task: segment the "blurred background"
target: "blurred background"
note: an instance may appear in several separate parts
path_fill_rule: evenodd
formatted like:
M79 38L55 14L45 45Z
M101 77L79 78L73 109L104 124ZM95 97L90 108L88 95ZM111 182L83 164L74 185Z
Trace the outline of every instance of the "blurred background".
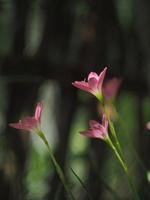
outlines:
M76 89L70 84L76 80L83 80L92 71L99 73L104 66L108 66L107 79L115 76L123 79L115 104L119 117L115 123L118 135L128 163L132 177L138 189L141 199L146 200L150 199L150 132L146 131L145 124L150 118L150 34L150 0L144 0L56 0L0 0L0 119L0 199L5 200L61 200L66 199L62 186L54 171L53 166L49 160L49 156L47 150L37 135L21 132L8 127L8 123L17 121L24 116L33 114L36 103L41 100L45 103L42 118L42 126L56 157L63 169L76 199L81 200L87 200L86 193L81 185L71 172L70 165L85 184L90 195L96 200L115 200L119 199L132 200L131 192L125 176L116 159L103 141L86 138L79 135L79 131L87 129L89 119L100 119L96 100L90 95Z

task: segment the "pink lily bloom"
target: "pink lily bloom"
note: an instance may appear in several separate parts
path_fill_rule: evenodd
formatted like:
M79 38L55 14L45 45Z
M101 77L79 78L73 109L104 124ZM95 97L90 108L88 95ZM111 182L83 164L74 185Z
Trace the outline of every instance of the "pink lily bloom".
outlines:
M103 89L103 94L106 100L109 100L114 99L117 93L119 88L122 81L121 79L117 78L113 78L107 81L106 82L103 86L102 91Z
M42 103L38 103L36 107L34 116L29 117L31 116L25 118L22 120L21 120L17 123L10 123L9 126L10 126L17 129L24 130L25 130L38 133L38 131L42 130L40 129L41 119L41 114L43 109L43 105Z
M72 83L74 86L80 89L90 93L97 97L100 101L102 98L102 88L103 80L104 80L107 68L106 66L104 69L99 75L94 72L91 72L88 76L88 77L87 81L83 80L85 81L76 81Z
M89 124L90 125L90 129L85 131L81 131L80 134L81 134L88 137L95 138L103 139L104 140L108 138L108 121L105 115L103 113L102 122L101 124L96 121L92 120L91 120Z

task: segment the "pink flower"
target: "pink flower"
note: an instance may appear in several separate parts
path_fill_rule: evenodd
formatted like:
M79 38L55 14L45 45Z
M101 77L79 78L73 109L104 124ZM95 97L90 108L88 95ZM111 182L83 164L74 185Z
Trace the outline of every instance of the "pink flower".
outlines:
M150 120L146 125L147 129L149 129L150 131Z
M97 97L100 101L102 98L102 88L103 80L104 80L107 68L106 66L103 71L98 75L94 72L91 72L88 76L88 77L87 81L83 80L85 81L76 81L73 83L72 84L76 87L80 89L90 93Z
M40 131L41 118L41 114L43 109L43 105L42 103L38 103L36 107L34 116L33 117L29 117L31 116L25 118L22 120L21 120L17 123L10 123L9 126L10 126L17 129L30 131L32 132L36 132Z
M122 80L117 78L113 78L107 81L106 82L103 86L102 90L103 92L103 94L106 100L114 99L117 93L120 86Z
M102 120L102 124L98 123L97 121L91 120L89 124L90 125L90 129L85 131L80 132L80 134L84 135L85 136L95 138L99 138L104 140L107 139L108 135L108 120L107 120L105 115L103 114Z

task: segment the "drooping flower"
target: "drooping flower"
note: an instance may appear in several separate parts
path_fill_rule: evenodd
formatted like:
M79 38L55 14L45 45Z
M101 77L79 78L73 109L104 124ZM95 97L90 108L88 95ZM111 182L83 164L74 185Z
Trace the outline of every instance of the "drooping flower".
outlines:
M21 120L17 123L10 123L9 126L10 126L17 129L24 130L25 130L38 133L39 132L41 128L40 129L41 121L41 114L43 109L43 105L42 103L38 103L36 107L34 116L30 116L25 118L22 120Z
M102 123L101 124L96 121L92 120L89 122L90 128L90 129L85 131L81 131L80 134L81 134L88 137L95 138L103 139L104 140L108 138L108 121L105 115L106 114L103 114L102 121Z
M117 78L113 78L107 81L103 84L103 89L102 87L103 94L106 100L113 100L115 97L117 93L119 88L122 81L121 79Z
M104 80L107 68L106 66L104 69L99 75L94 72L91 72L88 76L88 77L87 81L83 80L85 81L76 81L72 83L74 86L80 89L90 93L97 97L100 100L102 100L102 88L103 80Z

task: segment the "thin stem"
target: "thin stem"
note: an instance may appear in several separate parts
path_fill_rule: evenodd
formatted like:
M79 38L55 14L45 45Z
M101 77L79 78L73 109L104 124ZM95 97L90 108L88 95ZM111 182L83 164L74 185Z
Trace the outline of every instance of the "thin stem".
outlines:
M101 102L104 108L105 113L108 119L110 130L114 139L115 145L114 147L114 145L109 137L106 140L106 141L110 146L113 150L120 163L123 168L128 179L128 181L130 185L135 196L134 195L135 199L136 200L140 200L139 196L138 195L135 187L133 183L129 174L129 171L125 161L123 153L118 139L117 136L113 123L108 115L105 108L105 102L100 100L99 98L100 104Z
M114 145L109 137L108 137L106 141L109 146L111 147L119 161L128 179L128 181L131 187L134 194L134 196L135 200L140 200L139 196L138 195L135 187L129 174L129 172L128 168L126 164L118 152L116 147Z
M124 157L123 154L119 141L115 130L114 125L110 118L109 114L107 112L106 107L104 99L102 102L100 101L101 102L104 109L104 112L107 117L109 124L110 130L114 139L114 140L116 147L118 150L123 160Z
M113 122L111 121L109 117L108 118L108 119L110 130L112 134L115 141L114 141L116 145L117 150L118 150L121 157L124 162L125 162L123 153L118 139L114 126Z
M110 117L106 111L105 104L103 101L103 105L105 113L107 117L110 129L112 135L114 140L115 146L117 149L120 155L120 156L124 163L125 163L123 152L118 139L115 129L114 125L110 118Z
M99 166L98 166L96 161L97 157L96 159L94 152L91 152L91 160L92 166L99 180L99 183L104 186L104 187L112 196L114 200L121 200L121 196L120 198L114 189L113 191L113 188L110 187L109 184L105 182L105 181L101 176L101 174L99 174Z
M74 170L70 167L71 170L74 175L78 180L82 186L85 191L87 195L88 200L92 200L92 198L89 194L87 189L84 183L83 182Z
M66 180L63 172L57 161L54 156L47 140L43 132L41 131L39 132L38 133L38 134L41 138L48 149L49 153L50 156L55 168L58 175L68 195L69 199L74 200L75 200L75 199L71 191L66 182Z

